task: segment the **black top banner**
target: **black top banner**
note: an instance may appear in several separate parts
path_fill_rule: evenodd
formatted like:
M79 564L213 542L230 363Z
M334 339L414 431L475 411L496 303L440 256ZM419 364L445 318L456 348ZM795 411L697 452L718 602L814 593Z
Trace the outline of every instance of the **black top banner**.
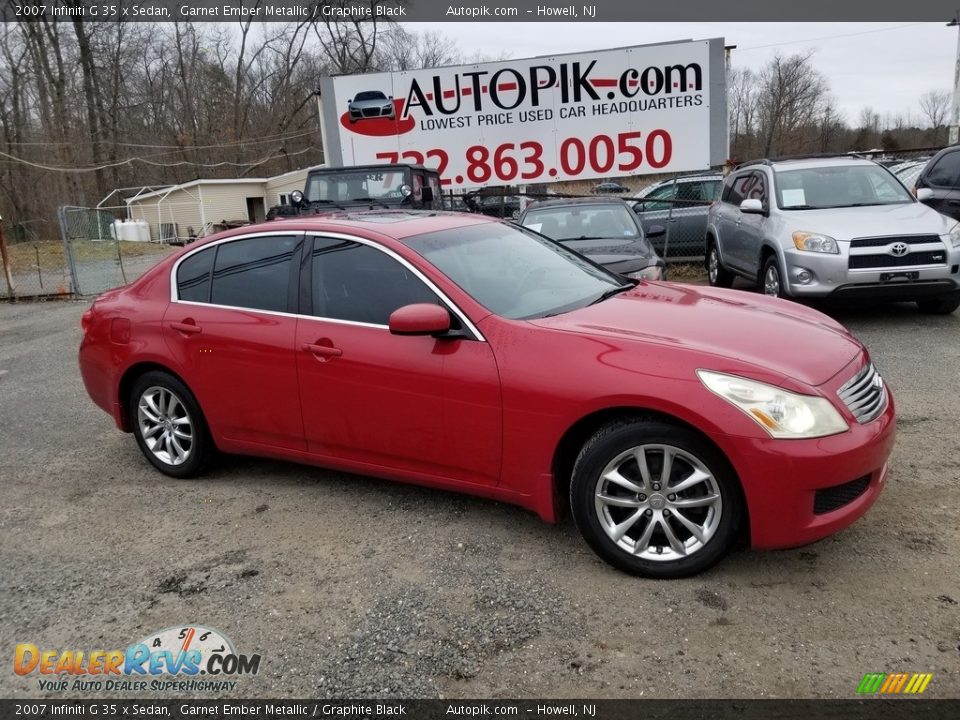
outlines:
M916 21L947 22L958 13L958 0L918 0L908 3L901 0L807 0L795 3L771 2L767 0L685 0L681 2L665 2L661 0L593 0L589 2L568 3L563 0L509 0L505 2L461 2L444 0L0 0L0 18L5 22L60 19L64 20L154 22L190 21L195 22L253 21L278 22L372 22L376 21L443 22L572 22L673 21L719 22L726 21Z
M960 716L960 700L897 699L831 700L498 700L489 699L413 700L368 699L348 700L150 700L61 700L38 699L34 700L0 700L0 716L6 720L22 719L75 718L82 720L169 718L174 719L223 718L311 718L347 720L395 720L400 717L415 720L489 720L563 718L576 718L582 720L820 720L954 720Z

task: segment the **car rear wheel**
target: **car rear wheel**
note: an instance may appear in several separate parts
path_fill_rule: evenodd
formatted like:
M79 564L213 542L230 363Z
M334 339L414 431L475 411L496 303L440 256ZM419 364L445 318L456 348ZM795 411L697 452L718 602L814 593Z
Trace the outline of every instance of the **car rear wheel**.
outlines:
M165 474L179 478L189 478L198 475L206 465L213 451L206 425L198 404L190 391L180 380L165 372L151 371L138 378L133 387L130 399L129 416L133 423L133 431L139 447L148 461Z
M697 574L719 561L734 545L743 504L734 473L718 450L692 430L660 421L638 420L611 424L601 429L585 444L575 464L570 492L571 509L577 525L588 545L604 560L627 573L650 578L677 578Z
M917 301L918 308L921 312L929 314L949 314L960 308L960 293L922 299Z
M707 271L709 284L716 287L731 288L734 278L734 274L724 268L721 263L718 249L715 242L710 242L708 246L705 262L705 266Z
M760 277L759 290L768 296L786 299L790 299L790 296L784 285L782 273L776 256L771 254L765 260Z

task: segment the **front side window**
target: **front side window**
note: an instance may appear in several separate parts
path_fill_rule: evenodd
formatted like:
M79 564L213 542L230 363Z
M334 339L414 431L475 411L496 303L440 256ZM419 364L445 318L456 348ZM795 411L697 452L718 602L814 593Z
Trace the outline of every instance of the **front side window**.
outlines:
M648 212L669 210L672 204L666 201L674 198L676 190L676 183L672 183L655 188L651 191L637 204L636 209L641 212Z
M497 223L485 223L424 234L405 239L408 245L490 311L508 319L524 319L560 314L603 299L609 293L633 286L624 284L624 280L568 250L558 243L514 226Z
M935 186L954 187L960 186L960 152L949 152L942 156L930 170L925 179L929 185Z
M292 258L301 237L292 235L250 238L222 243L216 246L216 256L213 274L210 301L214 304L245 308L282 312L287 310Z
M389 316L400 307L417 303L440 303L439 298L429 287L400 262L374 247L351 241L326 238L314 238L312 284L313 315L324 318L388 326Z

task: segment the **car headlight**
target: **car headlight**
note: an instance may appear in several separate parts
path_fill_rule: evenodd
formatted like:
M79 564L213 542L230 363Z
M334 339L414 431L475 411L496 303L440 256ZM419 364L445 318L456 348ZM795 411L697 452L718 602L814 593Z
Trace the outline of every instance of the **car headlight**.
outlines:
M833 405L825 398L796 394L781 388L745 378L698 369L697 374L702 383L711 391L731 403L750 417L774 438L787 439L813 438L836 434L848 430L849 426Z
M624 274L625 277L638 280L659 280L664 279L664 275L663 268L659 266L654 265L645 268L639 271Z
M836 239L823 234L799 231L793 233L792 237L795 246L798 250L811 252L837 254L839 253L839 249Z
M953 248L960 248L960 222L950 230L949 237L950 241Z

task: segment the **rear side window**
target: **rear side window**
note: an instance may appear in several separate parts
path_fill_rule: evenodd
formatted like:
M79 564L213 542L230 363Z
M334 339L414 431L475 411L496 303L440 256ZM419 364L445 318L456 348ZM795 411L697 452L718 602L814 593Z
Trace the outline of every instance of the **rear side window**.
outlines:
M215 246L196 253L181 261L177 271L177 278L178 298L185 301L202 302L209 302L211 280L210 276L213 266L216 250Z
M220 305L274 311L286 311L288 307L288 295L292 258L300 238L296 236L271 236L244 239L220 244L217 250L212 282L211 303Z
M950 152L941 157L930 169L925 179L931 185L937 186L960 187L960 152Z
M399 308L414 303L441 303L436 294L404 265L380 250L367 245L349 241L324 238L314 238L312 282L313 314L319 317L387 326L390 315Z

